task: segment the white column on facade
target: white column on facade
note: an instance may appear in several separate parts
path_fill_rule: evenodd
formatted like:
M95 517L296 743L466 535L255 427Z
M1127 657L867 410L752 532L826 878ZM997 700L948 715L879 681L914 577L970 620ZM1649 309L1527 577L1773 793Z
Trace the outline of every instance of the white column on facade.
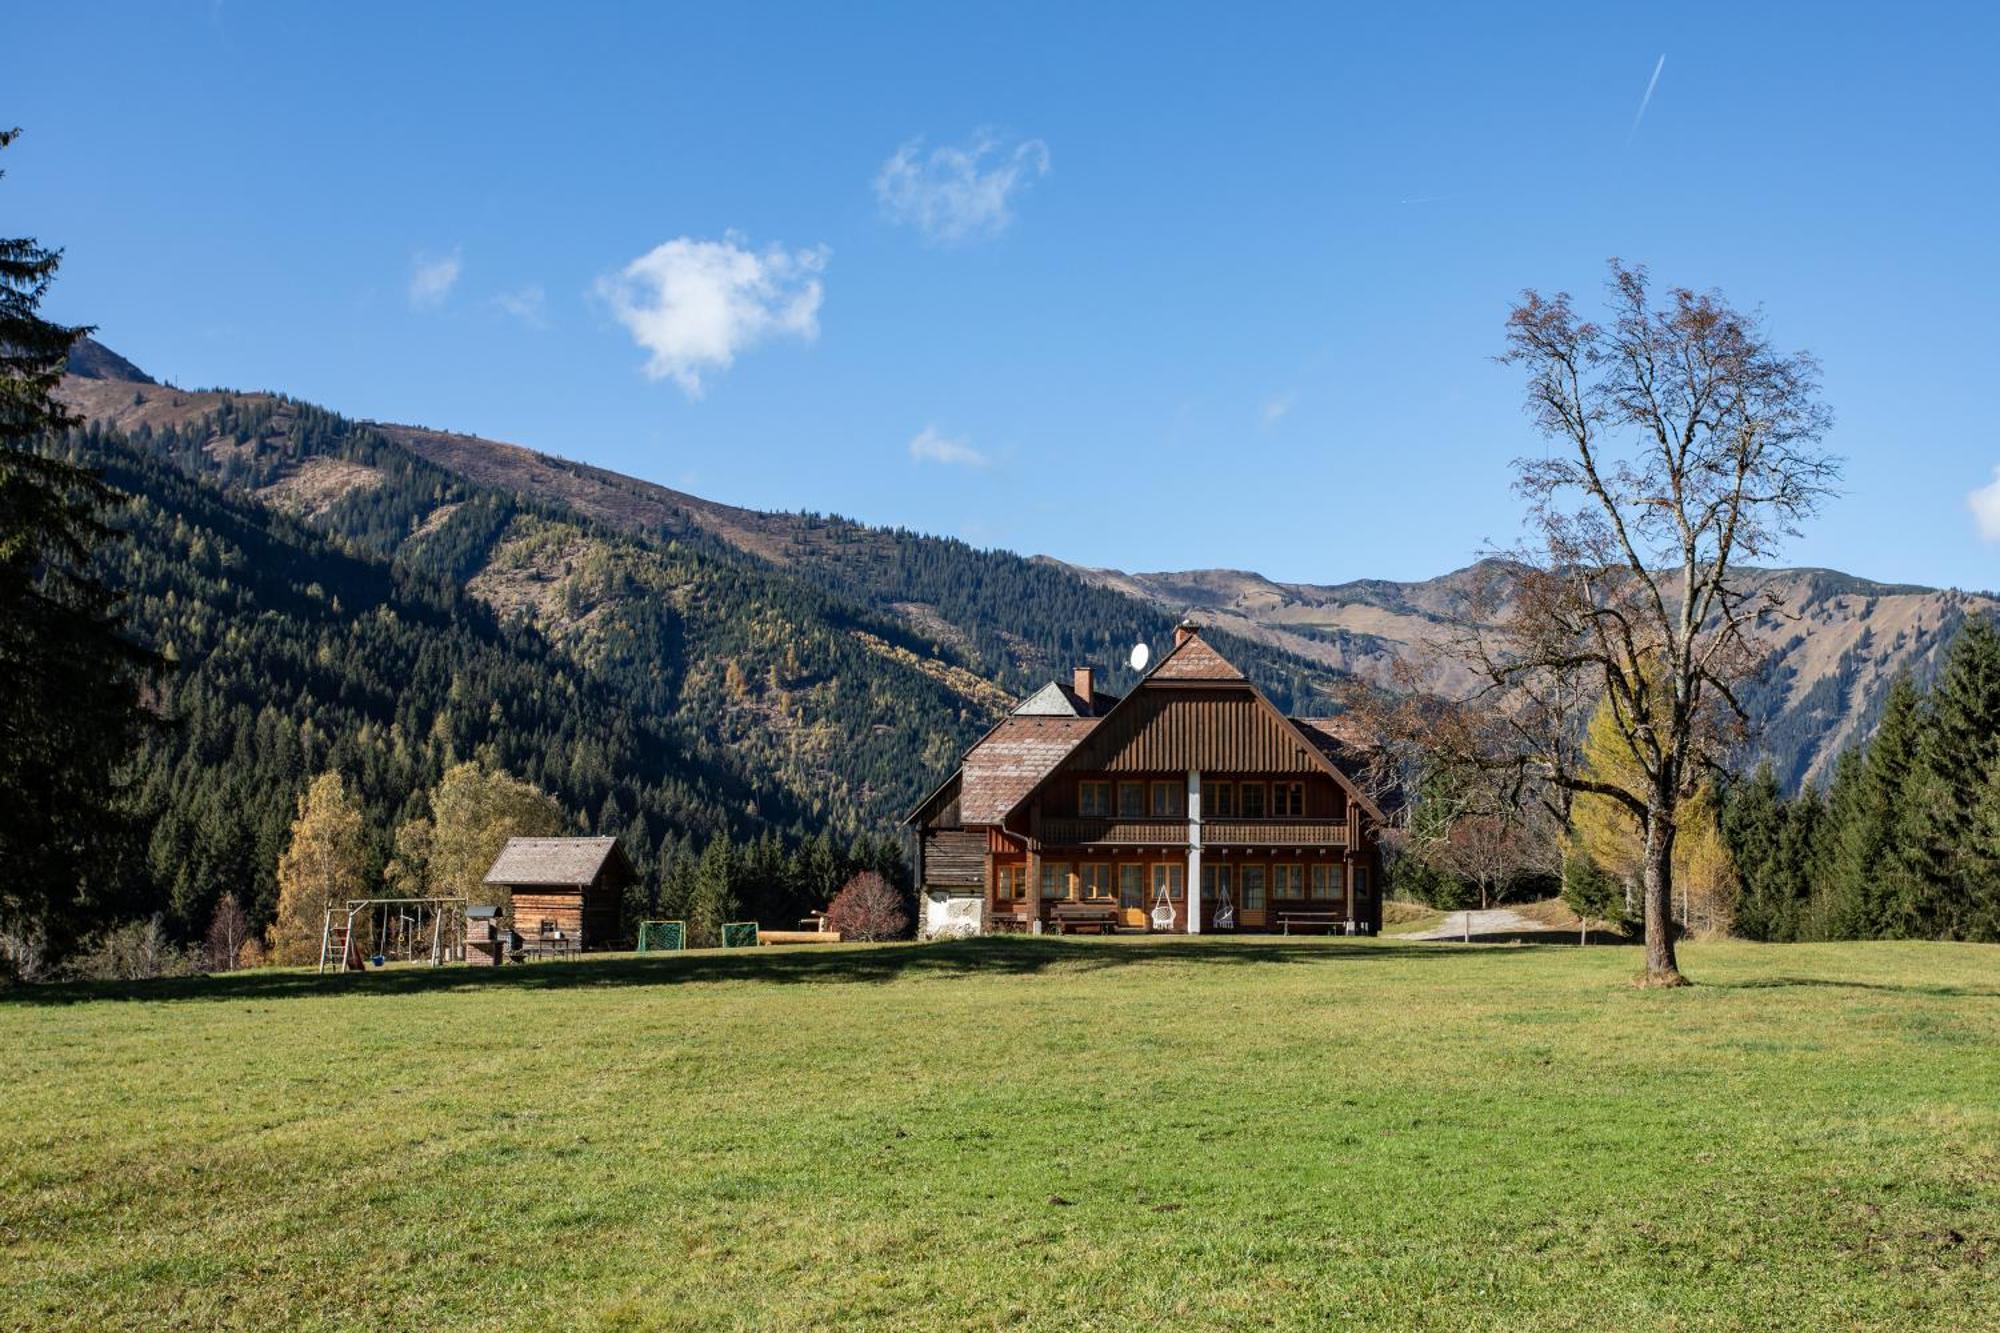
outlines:
M1186 879L1187 929L1190 934L1201 932L1201 879L1202 831L1200 781L1200 771L1191 768L1187 773L1186 801L1188 849Z

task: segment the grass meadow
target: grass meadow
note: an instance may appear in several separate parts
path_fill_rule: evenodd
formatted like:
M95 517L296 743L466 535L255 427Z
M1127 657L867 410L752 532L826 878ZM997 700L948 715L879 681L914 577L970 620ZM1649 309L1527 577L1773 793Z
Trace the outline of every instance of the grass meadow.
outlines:
M948 944L786 949L323 978L284 971L132 986L43 988L0 995L9 1066L0 1129L0 1327L822 1327L1949 1328L2000 1327L2000 948L1967 945L1687 946L1690 990L1635 991L1633 949L1315 940L1013 939Z

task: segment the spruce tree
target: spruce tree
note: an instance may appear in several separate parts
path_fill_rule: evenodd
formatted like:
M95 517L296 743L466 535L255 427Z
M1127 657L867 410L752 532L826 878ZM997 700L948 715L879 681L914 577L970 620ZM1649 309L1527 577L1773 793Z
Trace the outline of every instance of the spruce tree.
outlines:
M1930 696L1925 728L1918 744L1900 826L1899 859L1904 871L1889 913L1899 935L1928 938L1966 938L1975 902L1982 894L1981 867L1973 853L1975 813L1989 775L2000 754L2000 633L1985 616L1968 617L1954 640Z
M1737 932L1752 939L1767 940L1782 938L1792 887L1780 852L1786 812L1775 773L1769 762L1764 762L1749 781L1738 783L1727 789L1721 813L1721 828L1738 870L1741 887L1734 920Z
M50 322L38 314L62 256L32 238L0 238L0 937L41 938L59 956L81 930L126 910L119 886L133 878L127 861L140 847L122 807L117 772L137 740L139 675L153 659L121 636L114 597L93 568L93 552L113 535L103 517L120 499L96 473L57 456L54 438L76 423L54 396L71 348L89 329ZM12 143L19 130L0 131L0 150Z
M1975 887L1966 915L1966 938L1985 942L2000 942L2000 762L1994 762L1980 788L1974 811L1969 860Z
M1906 792L1925 722L1921 698L1907 679L1897 679L1888 694L1877 730L1864 754L1851 751L1838 763L1827 814L1833 828L1823 893L1816 910L1818 934L1831 939L1879 938L1898 933L1902 926L1901 906L1908 898L1898 840L1902 835Z

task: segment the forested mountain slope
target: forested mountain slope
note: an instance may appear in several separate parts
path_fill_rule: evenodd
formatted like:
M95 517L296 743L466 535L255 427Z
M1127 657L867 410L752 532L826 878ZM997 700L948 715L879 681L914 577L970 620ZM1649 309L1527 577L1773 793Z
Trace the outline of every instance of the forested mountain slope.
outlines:
M334 763L357 777L385 832L447 762L481 752L557 794L579 829L623 834L648 874L674 841L731 833L885 830L1015 696L1074 665L1095 665L1114 691L1130 682L1123 660L1133 640L1162 643L1182 613L1199 612L1229 654L1290 711L1326 713L1340 672L1377 676L1432 637L1474 571L1416 583L1281 584L1229 571L1124 576L826 516L743 510L505 443L418 427L356 422L280 396L160 386L110 350L84 343L61 393L94 427L74 444L145 501L137 538L121 556L143 633L179 659L164 707L177 724L146 756L146 808L157 816L150 875L190 923L225 882L265 896L294 798L314 768ZM1869 583L1822 571L1773 571L1799 617L1774 642L1774 670L1749 696L1765 724L1758 743L1788 786L1823 778L1838 751L1872 729L1888 681L1903 670L1925 677L1965 611L1990 599Z

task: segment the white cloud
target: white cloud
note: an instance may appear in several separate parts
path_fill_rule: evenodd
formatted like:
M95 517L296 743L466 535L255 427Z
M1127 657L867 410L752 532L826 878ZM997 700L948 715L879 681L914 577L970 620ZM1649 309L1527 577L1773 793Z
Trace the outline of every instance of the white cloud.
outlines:
M1294 394L1288 392L1275 396L1267 401L1262 408L1261 413L1262 425L1267 428L1272 427L1290 413L1295 404L1296 399Z
M460 254L455 249L451 254L437 257L420 254L414 258L408 288L409 305L415 310L432 310L441 306L458 280L462 267Z
M702 396L704 372L729 369L738 353L770 337L791 335L811 342L817 335L827 249L823 246L789 252L777 245L754 253L741 235L730 231L721 242L682 237L663 244L598 282L597 290L639 346L650 354L644 371L650 379L672 378L691 399Z
M893 221L916 226L929 240L948 244L997 235L1014 220L1009 201L1050 169L1050 154L1044 141L1032 139L1010 144L982 129L963 146L941 145L925 155L921 138L905 143L882 165L873 186L887 216Z
M546 292L540 284L529 284L520 288L499 294L493 298L493 303L508 314L532 328L546 328L545 310L546 306Z
M1973 513L1981 538L1988 541L2000 541L2000 466L1994 469L1994 480L1986 486L1973 490L1968 496L1968 503Z
M990 460L962 437L946 436L934 426L928 424L909 444L910 457L915 461L981 468L988 466Z

